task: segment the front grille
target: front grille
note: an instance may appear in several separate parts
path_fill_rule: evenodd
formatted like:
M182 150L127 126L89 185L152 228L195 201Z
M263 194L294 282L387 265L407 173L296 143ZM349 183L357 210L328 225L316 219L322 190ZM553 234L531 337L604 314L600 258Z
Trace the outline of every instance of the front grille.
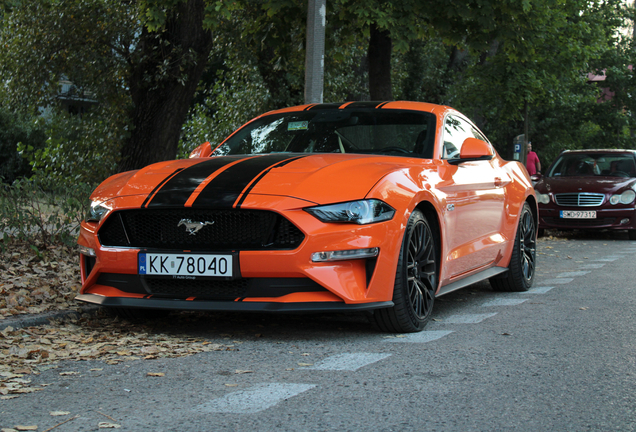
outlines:
M118 247L152 248L182 250L264 250L293 249L299 246L304 239L304 234L293 224L277 213L257 210L210 210L186 208L178 209L144 209L119 211L112 214L100 229L98 235L103 246ZM179 225L183 220L201 222L210 222L197 231L194 235L189 234L184 224Z
M557 205L561 206L578 207L587 207L600 206L603 202L604 198L604 194L594 193L569 193L555 194L555 198Z
M224 301L231 301L245 296L247 290L249 285L249 279L240 279L228 281L192 280L156 279L149 278L144 281L150 293L157 296L183 299L193 297L204 299Z

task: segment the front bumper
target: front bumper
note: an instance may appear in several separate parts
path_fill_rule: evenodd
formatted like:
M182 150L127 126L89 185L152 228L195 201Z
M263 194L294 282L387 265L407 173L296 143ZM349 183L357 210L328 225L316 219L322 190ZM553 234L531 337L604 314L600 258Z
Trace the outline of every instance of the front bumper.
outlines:
M287 303L265 302L236 302L201 300L191 300L147 298L108 297L92 294L80 294L75 299L79 301L109 307L135 308L169 310L206 311L227 311L292 313L307 312L323 312L364 311L392 307L394 302L378 302L358 304L347 304L339 302L305 302Z
M82 287L77 300L106 306L186 310L311 311L366 310L391 307L394 280L402 237L402 227L398 219L369 225L324 224L302 210L284 212L284 216L302 229L306 236L302 244L294 250L281 250L223 251L238 255L236 279L230 280L197 280L198 287L193 289L189 281L167 280L168 288L157 288L157 279L138 274L138 255L145 250L137 248L101 247L97 234L97 224L83 222L78 242L84 251L80 256L82 280ZM379 248L378 257L328 262L312 262L312 253L325 251ZM89 250L94 256L86 255Z
M539 228L548 229L597 229L620 230L629 230L636 229L636 210L634 207L622 208L606 208L584 207L563 207L539 205ZM569 219L560 217L560 212L565 210L584 211L596 211L596 219Z

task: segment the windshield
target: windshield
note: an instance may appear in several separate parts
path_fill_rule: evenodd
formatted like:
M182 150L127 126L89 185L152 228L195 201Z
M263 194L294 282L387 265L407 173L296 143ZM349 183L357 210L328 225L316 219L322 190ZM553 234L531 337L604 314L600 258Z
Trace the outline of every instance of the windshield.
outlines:
M215 150L212 156L290 152L309 153L347 153L384 154L432 158L435 134L435 115L425 112L398 110L359 110L334 109L328 110L304 111L270 115L249 123Z
M610 153L575 153L569 154L567 153L560 156L553 165L548 173L548 177L569 176L603 176L626 177L636 177L636 166L634 156L630 154Z

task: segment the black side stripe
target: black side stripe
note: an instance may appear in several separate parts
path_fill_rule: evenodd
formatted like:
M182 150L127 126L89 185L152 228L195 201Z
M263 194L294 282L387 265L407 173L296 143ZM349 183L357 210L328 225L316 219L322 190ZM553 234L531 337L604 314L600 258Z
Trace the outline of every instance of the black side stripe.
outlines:
M169 206L184 206L188 199L200 184L208 177L216 171L222 168L228 164L245 157L244 155L239 157L217 157L206 160L183 170L179 173L171 178L164 185L149 202L148 207Z
M142 208L146 207L150 199L153 197L157 190L159 190L164 184L178 173L184 169L185 168L180 168L176 170L157 185L146 198L142 204L141 207Z
M298 155L286 154L271 154L251 158L236 164L221 173L208 184L200 193L193 203L191 207L222 208L231 208L238 198L243 190L263 171L277 164L286 160L299 157Z
M272 166L261 173L252 183L249 187L243 194L236 206L237 209L241 207L242 204L258 182L274 168L281 167L289 163L302 158L307 157L303 155L286 160Z

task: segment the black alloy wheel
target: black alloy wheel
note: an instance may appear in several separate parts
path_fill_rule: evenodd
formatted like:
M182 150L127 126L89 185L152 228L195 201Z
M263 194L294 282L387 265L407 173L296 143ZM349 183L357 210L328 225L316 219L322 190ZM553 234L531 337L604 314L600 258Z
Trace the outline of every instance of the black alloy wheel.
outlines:
M506 274L501 277L495 277L490 279L491 286L497 291L511 291L516 292L527 291L532 285L535 273L536 261L536 247L537 231L533 214L527 201L522 209L510 263Z
M376 310L374 314L375 323L382 331L393 332L414 332L421 331L430 319L432 313L438 282L438 257L436 240L427 219L419 210L415 210L410 217L406 228L398 262L393 295L394 307Z

